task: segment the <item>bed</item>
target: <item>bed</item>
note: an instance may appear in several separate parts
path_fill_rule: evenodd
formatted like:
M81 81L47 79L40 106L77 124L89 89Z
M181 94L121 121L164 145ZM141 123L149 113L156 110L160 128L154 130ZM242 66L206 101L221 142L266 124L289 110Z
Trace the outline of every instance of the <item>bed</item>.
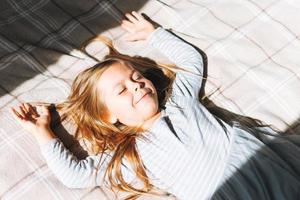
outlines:
M59 182L48 168L32 135L23 130L8 112L9 108L23 102L59 102L67 96L72 80L78 72L96 63L95 59L104 56L107 49L99 43L92 44L87 48L89 55L80 51L81 44L91 37L101 34L113 39L115 47L122 53L145 56L166 63L170 62L158 50L150 48L144 41L130 43L121 39L126 33L119 25L124 13L135 10L148 16L183 39L204 51L207 57L207 80L205 86L205 94L214 93L209 97L215 104L232 112L260 119L287 134L295 134L298 130L300 107L300 26L298 22L300 18L300 2L293 0L236 1L182 0L113 0L109 1L93 0L66 0L62 1L54 0L1 0L0 23L0 159L0 198L4 200L33 200L42 198L46 200L81 199L120 199L122 194L115 198L107 188L98 187L87 189L69 189ZM68 135L58 135L65 141L68 148L76 150L76 146ZM69 131L73 127L64 127Z

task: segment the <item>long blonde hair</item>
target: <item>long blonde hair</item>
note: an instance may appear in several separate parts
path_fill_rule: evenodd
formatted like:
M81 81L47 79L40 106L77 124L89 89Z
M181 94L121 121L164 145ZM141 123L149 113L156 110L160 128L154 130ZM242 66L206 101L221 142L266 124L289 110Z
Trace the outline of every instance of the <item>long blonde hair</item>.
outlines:
M137 137L145 137L140 133L144 130L138 127L130 127L123 124L112 124L108 122L108 111L97 89L96 84L104 71L110 66L117 62L133 67L141 73L153 83L158 93L159 106L163 107L171 92L171 86L175 76L174 71L181 69L174 66L155 62L149 59L138 56L133 57L119 53L113 46L111 42L107 37L99 36L86 42L83 46L83 52L87 44L96 40L103 42L109 49L109 53L97 64L84 70L77 75L72 84L69 95L65 101L55 104L55 106L61 117L61 121L68 120L73 122L77 127L75 133L75 138L79 139L83 139L90 142L92 148L92 152L101 155L106 152L113 152L113 155L109 163L104 176L108 177L109 185L112 190L129 192L132 194L125 199L135 199L144 194L161 195L162 190L157 190L150 182L136 148L136 141ZM122 159L126 159L131 165L136 175L143 183L143 188L136 188L124 180L121 170ZM163 194L168 194L164 190Z

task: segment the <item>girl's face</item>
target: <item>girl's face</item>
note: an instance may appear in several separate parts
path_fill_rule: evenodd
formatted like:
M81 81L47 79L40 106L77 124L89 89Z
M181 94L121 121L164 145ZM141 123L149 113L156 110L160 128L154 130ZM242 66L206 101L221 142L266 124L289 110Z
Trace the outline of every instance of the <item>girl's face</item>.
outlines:
M151 81L145 78L136 70L130 67L125 65L118 62L108 67L102 74L99 80L97 86L104 101L109 111L109 120L111 123L115 123L118 121L125 125L132 126L137 126L146 121L158 113L158 99L156 90Z

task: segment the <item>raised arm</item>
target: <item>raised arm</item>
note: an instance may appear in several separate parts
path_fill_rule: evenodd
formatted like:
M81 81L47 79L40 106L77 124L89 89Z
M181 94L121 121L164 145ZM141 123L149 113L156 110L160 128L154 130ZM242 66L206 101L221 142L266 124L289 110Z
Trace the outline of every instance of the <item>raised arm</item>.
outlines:
M173 87L173 92L177 95L189 96L197 98L201 86L203 71L203 62L201 54L193 47L179 38L174 35L161 27L158 27L155 31L150 34L148 39L148 43L155 48L160 50L165 56L177 66L191 72L191 73L180 71L176 73L176 78Z
M177 95L188 96L198 98L198 94L199 90L200 90L203 72L203 62L201 54L193 47L179 38L167 31L161 27L155 28L151 22L146 20L143 16L134 11L130 14L127 12L125 16L129 19L127 20L122 20L122 24L121 26L129 32L129 36L128 34L125 40L130 41L147 40L149 44L155 48L159 49L165 56L177 66L186 70L190 72L177 71L175 81L173 87L173 94Z

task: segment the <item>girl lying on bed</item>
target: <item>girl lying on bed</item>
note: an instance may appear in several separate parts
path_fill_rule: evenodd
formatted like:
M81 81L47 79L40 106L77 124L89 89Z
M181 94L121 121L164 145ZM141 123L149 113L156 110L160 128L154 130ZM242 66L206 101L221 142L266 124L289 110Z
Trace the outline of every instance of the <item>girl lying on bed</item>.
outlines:
M223 119L212 113L201 101L198 94L203 80L203 60L200 53L190 45L161 27L156 27L148 20L136 12L127 13L121 25L128 33L127 41L146 40L149 45L161 51L174 65L163 65L147 60L118 53L109 41L97 38L108 45L110 52L102 61L78 74L73 83L68 98L55 106L64 119L72 120L78 127L76 137L88 140L92 145L95 154L79 160L68 150L50 128L51 115L48 107L42 105L40 114L28 102L10 110L16 120L29 132L35 136L49 167L61 182L72 188L82 188L109 185L113 190L130 192L128 199L134 199L142 195L172 195L181 200L220 199L286 199L300 199L300 135L284 136L258 120L252 120L253 123L243 123L238 119L230 121L223 115Z

